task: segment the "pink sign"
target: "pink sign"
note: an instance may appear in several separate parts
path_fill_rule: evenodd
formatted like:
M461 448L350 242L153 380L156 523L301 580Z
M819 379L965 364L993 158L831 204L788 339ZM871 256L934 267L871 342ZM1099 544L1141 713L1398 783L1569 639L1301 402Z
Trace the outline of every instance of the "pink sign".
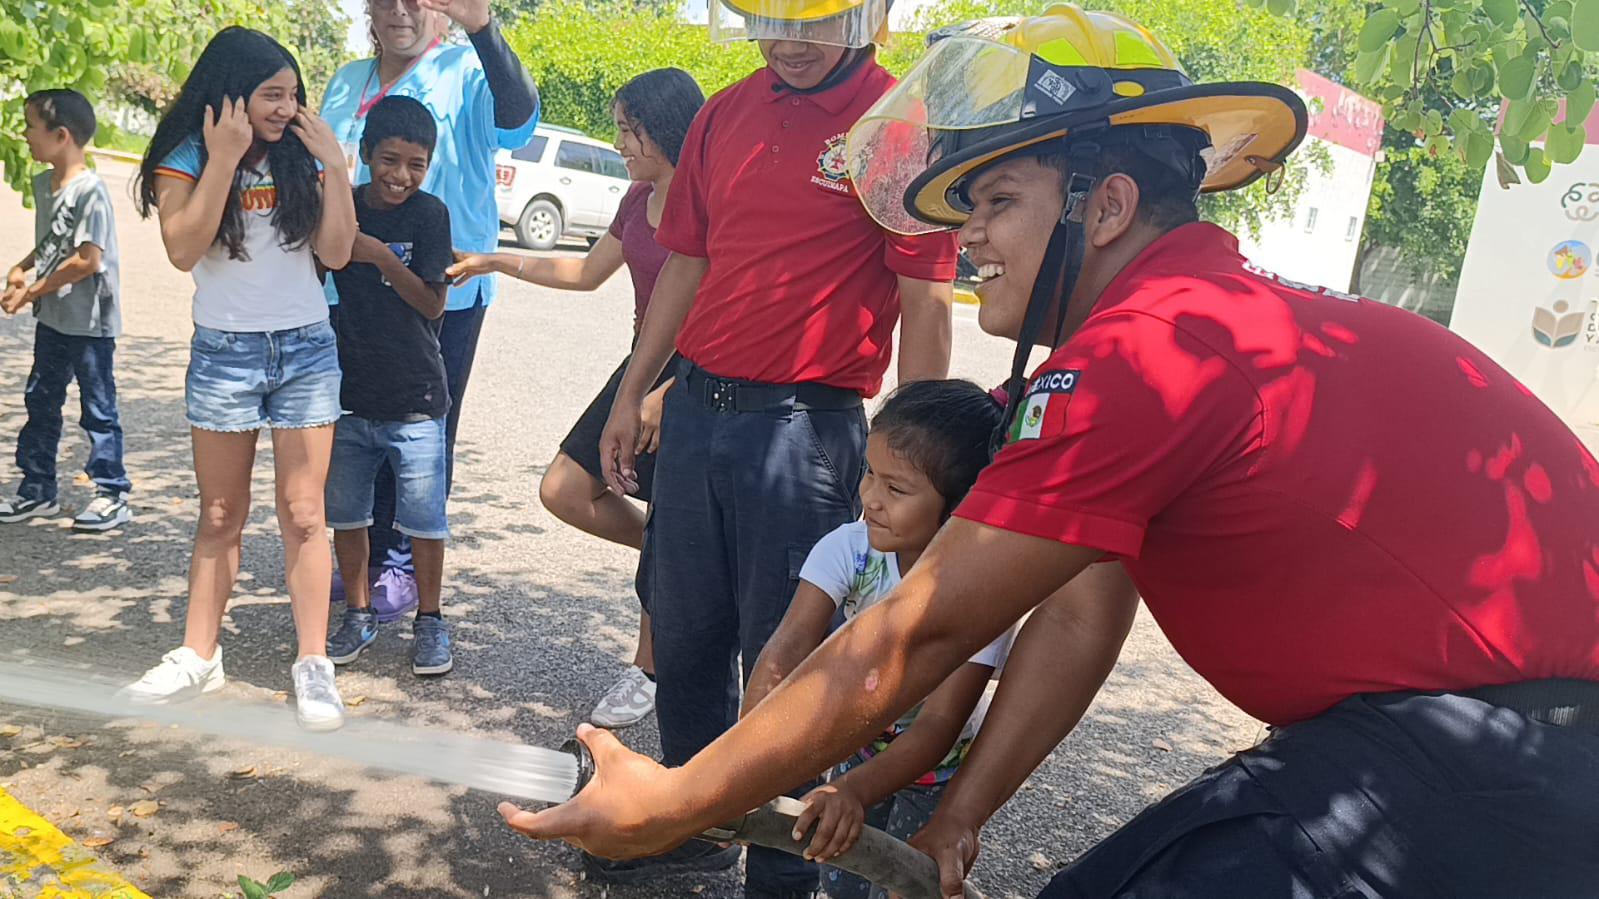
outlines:
M1381 145L1384 121L1380 104L1307 69L1298 69L1296 78L1310 108L1309 135L1351 149L1368 156L1374 156Z

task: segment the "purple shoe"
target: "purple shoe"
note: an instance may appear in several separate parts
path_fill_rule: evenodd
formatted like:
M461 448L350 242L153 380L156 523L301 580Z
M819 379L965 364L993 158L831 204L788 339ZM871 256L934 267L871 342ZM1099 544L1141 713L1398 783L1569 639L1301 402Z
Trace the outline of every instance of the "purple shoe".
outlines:
M330 602L334 604L345 604L348 600L345 583L342 578L342 573L336 565L333 570L330 588ZM377 582L381 569L370 566L367 570L369 588Z
M371 606L377 614L380 624L396 620L406 615L418 606L419 598L416 582L412 574L400 568L386 567L373 585L371 593Z

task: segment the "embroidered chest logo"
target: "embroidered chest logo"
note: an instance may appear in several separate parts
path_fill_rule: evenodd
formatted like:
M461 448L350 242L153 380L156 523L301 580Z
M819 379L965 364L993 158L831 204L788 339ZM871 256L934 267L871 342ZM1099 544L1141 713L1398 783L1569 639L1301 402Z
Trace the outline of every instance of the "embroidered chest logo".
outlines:
M817 159L817 174L810 177L812 183L827 189L848 194L851 190L848 180L848 170L845 149L846 133L839 133L828 139Z

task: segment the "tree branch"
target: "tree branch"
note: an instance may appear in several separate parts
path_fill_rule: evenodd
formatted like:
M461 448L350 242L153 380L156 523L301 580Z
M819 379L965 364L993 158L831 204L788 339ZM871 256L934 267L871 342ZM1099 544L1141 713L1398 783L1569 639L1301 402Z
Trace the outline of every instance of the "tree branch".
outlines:
M1533 20L1537 25L1539 30L1546 42L1550 45L1551 49L1557 48L1560 44L1552 38L1547 31L1538 13L1534 11L1528 0L1520 0L1520 5Z
M1431 0L1425 0L1422 10L1421 19L1421 26L1423 30L1423 35L1428 43L1432 41L1430 13ZM1420 55L1424 42L1419 36L1417 45L1413 54L1411 77L1411 82L1413 89L1418 83L1418 71ZM1524 4L1526 0L1521 0Z

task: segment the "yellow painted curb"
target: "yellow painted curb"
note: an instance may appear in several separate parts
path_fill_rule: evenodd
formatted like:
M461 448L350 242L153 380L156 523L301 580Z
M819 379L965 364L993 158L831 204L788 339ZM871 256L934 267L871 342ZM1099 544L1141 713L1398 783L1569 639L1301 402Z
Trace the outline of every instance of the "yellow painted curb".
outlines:
M979 302L977 295L972 290L962 287L957 286L954 290L954 298L955 302L964 304L977 305Z
M26 897L36 899L150 899L147 895L104 868L93 854L76 844L58 829L0 789L0 897Z

